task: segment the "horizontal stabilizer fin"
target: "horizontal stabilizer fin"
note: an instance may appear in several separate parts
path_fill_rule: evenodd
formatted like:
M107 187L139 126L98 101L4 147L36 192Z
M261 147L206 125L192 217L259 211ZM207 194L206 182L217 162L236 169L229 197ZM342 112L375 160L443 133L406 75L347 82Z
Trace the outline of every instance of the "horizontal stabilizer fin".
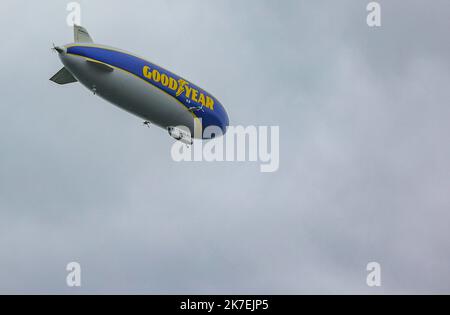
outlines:
M85 60L91 65L99 70L106 72L111 72L115 69L114 68L106 64L95 60L89 59Z
M77 43L93 43L93 41L86 29L84 27L76 25L74 25L74 41Z
M62 85L77 82L77 79L64 67L54 75L50 80L56 83Z

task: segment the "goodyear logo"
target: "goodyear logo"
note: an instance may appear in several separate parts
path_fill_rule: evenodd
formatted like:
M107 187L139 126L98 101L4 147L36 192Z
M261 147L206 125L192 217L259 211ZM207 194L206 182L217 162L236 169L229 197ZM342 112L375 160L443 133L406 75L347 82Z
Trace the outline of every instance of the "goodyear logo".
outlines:
M155 69L151 69L150 66L144 66L142 71L144 77L153 82L158 83L169 89L173 91L177 98L178 97L184 94L186 98L191 100L211 110L214 110L214 100L209 96L205 94L190 86L188 82L182 79L175 79L170 76Z

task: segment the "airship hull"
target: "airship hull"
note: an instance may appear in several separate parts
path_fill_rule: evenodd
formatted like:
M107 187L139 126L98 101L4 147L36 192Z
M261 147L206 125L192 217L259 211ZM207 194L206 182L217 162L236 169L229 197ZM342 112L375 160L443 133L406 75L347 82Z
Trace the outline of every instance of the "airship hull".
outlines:
M68 54L61 54L60 57L63 64L79 82L99 96L122 109L139 117L146 121L165 129L177 126L184 126L189 129L190 133L194 136L194 130L196 123L198 128L202 129L199 119L185 107L180 104L177 100L161 90L129 72L116 67L112 67L113 71L109 71L86 61L86 57Z
M85 43L65 45L59 55L66 69L72 74L74 78L96 94L119 107L167 130L171 127L181 127L189 132L193 138L203 138L203 132L207 127L212 127L224 134L229 123L227 113L221 103L212 95L194 84L159 66L127 52L107 46Z

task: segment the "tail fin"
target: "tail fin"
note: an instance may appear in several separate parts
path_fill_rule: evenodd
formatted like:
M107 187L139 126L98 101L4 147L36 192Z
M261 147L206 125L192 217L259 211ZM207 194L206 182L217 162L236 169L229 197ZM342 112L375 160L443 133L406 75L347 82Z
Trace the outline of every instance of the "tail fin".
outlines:
M77 79L73 77L73 75L64 67L54 75L50 80L61 85L67 84L70 83L77 82Z
M74 40L75 42L84 43L93 43L93 41L86 29L84 27L76 25L74 25Z

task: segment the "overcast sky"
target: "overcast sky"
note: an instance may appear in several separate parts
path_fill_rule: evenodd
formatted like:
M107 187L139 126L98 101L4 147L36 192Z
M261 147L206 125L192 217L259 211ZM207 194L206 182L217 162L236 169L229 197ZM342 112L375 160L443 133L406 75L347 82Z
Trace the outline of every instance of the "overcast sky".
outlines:
M445 0L380 1L382 8L382 27L375 29L366 26L366 1L235 0L83 1L81 21L96 42L132 51L187 78L214 94L227 108L232 125L279 125L281 134L280 169L275 174L260 173L257 163L175 163L170 156L172 140L163 129L142 127L142 121L95 96L79 84L59 86L47 80L63 66L50 48L53 42L59 45L73 42L73 30L66 25L66 1L4 1L0 2L2 41L0 81L0 292L5 293L388 293L450 293L450 150L447 137L450 131L450 43L448 39L450 2ZM82 288L66 287L66 263L77 261L82 265ZM366 265L373 260L382 265L382 288L369 288L366 284Z

